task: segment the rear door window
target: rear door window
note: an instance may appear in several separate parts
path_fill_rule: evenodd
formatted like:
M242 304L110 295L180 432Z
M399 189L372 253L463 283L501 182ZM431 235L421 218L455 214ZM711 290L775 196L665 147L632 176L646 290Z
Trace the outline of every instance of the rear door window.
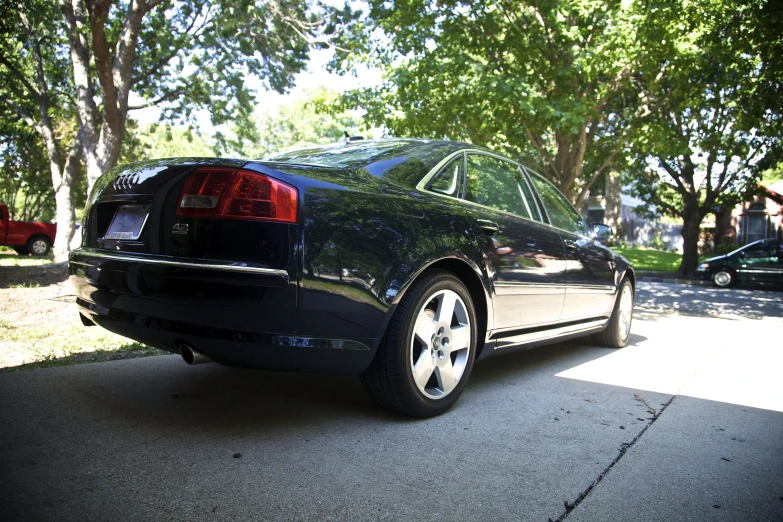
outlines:
M550 183L534 173L530 173L530 177L538 192L545 208L548 214L552 225L561 229L583 236L588 235L588 230L581 216L561 192Z
M531 191L521 171L517 165L491 156L480 154L469 154L468 159L465 199L484 206L526 218L541 221L541 216Z

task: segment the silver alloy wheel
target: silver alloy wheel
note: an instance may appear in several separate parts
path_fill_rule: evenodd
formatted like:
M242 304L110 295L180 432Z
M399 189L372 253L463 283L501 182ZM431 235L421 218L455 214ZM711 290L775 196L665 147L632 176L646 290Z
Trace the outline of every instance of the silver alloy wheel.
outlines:
M411 367L417 387L429 399L440 399L452 392L460 381L467 365L471 339L471 326L466 306L458 294L450 290L441 290L431 295L417 314L411 344Z
M34 255L42 255L46 253L48 249L48 245L46 241L42 239L37 239L31 243L31 249Z
M633 312L633 293L630 285L626 284L623 288L620 299L619 310L619 315L620 313L618 324L620 339L624 341L628 336L630 332Z
M716 285L720 287L724 287L728 286L731 282L732 278L731 274L725 270L721 270L713 275L713 280Z

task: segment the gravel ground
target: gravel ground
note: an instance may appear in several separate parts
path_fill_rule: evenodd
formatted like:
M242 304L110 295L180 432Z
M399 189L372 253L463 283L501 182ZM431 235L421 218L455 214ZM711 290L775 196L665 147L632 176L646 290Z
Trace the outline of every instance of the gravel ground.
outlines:
M67 263L53 263L49 261L2 252L0 256L0 371L131 358L163 353L99 328L87 328L82 325L75 302L75 293L67 277Z

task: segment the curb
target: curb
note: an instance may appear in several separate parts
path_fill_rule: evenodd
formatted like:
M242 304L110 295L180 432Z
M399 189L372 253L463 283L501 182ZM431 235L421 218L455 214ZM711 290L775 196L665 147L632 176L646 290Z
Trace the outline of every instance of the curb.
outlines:
M695 286L710 286L710 282L696 279L691 279L677 278L674 274L662 272L649 272L639 271L636 272L637 280L649 282L659 282Z

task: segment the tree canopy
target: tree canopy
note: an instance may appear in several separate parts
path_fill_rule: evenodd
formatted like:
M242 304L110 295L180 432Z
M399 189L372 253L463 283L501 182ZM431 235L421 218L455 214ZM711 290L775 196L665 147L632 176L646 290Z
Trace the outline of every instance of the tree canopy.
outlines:
M241 156L253 158L260 158L272 153L330 143L334 143L343 138L345 132L354 135L367 130L363 126L361 119L351 111L334 111L333 103L338 94L321 85L306 91L304 97L295 99L290 103L271 109L258 109L252 119L254 130L253 134L246 133L247 138L233 142L234 151Z
M682 3L672 26L665 66L670 68L663 80L653 88L643 85L651 97L659 98L651 115L630 147L636 166L627 177L632 193L647 203L647 211L683 218L684 251L680 274L692 276L699 260L697 247L700 223L706 215L720 207L733 206L755 189L763 170L774 156L783 132L781 107L772 94L781 89L770 67L771 57L765 55L765 49L773 48L766 39L759 40L759 6L735 1Z
M230 122L241 133L249 130L255 92L248 78L258 78L260 87L283 92L292 87L294 75L305 67L310 49L330 45L330 41L355 15L349 7L332 8L316 0L59 0L57 4L43 0L32 0L22 3L3 2L0 12L0 97L4 117L14 114L40 135L48 157L57 206L57 221L68 234L58 234L54 252L60 256L67 250L74 221L72 189L75 168L83 159L89 189L103 172L117 164L125 137L128 111L156 105L162 109L162 119L171 122L195 122L195 110L208 110L215 126ZM60 127L79 130L75 135L60 131Z
M358 62L367 62L385 69L385 80L380 87L356 90L347 95L345 105L365 108L372 123L385 126L392 134L461 139L486 145L521 159L552 179L562 191L578 203L585 198L590 187L627 143L640 119L650 111L637 84L642 73L655 81L657 71L649 69L657 49L646 44L659 37L659 29L642 3L598 0L563 1L499 0L476 2L467 0L405 1L369 0L370 8L361 30L353 32L344 44L358 51L349 60L337 60L336 66L346 71Z

